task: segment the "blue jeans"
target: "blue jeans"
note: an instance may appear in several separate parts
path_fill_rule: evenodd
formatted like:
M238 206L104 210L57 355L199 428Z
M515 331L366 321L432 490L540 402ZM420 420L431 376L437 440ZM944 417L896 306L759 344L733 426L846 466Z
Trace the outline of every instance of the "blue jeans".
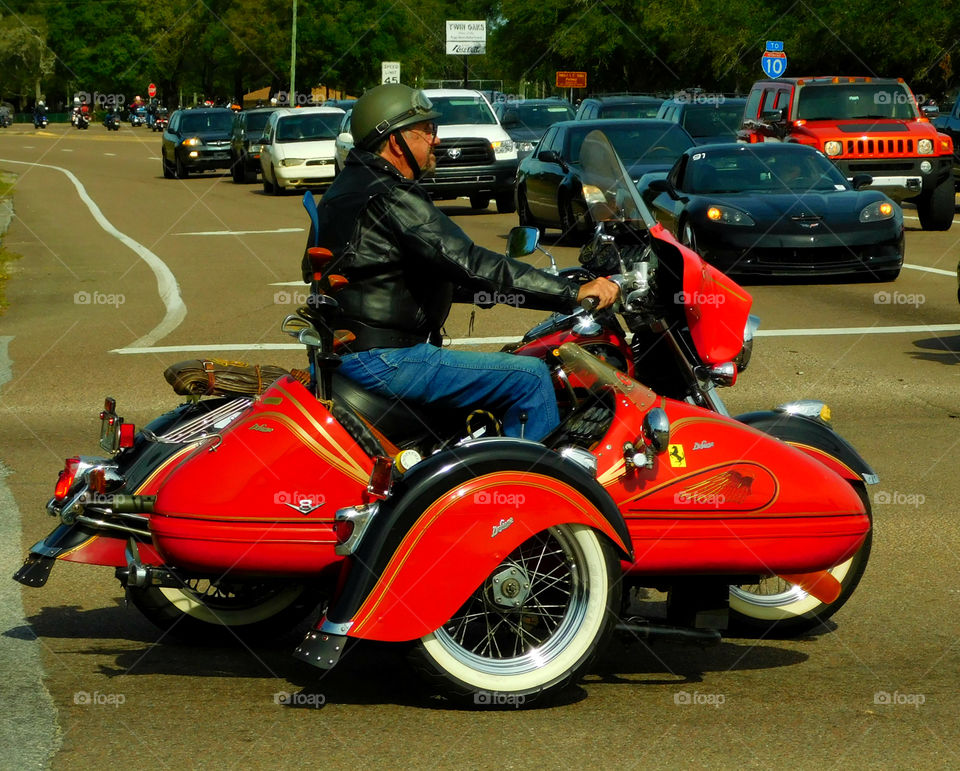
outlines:
M559 424L559 415L550 373L545 363L535 358L502 353L489 353L453 350L425 343L406 348L382 348L343 356L339 372L372 392L388 397L398 397L411 403L449 407L488 409L501 415L506 436L520 437L521 431L520 413L527 413L524 438L539 441Z

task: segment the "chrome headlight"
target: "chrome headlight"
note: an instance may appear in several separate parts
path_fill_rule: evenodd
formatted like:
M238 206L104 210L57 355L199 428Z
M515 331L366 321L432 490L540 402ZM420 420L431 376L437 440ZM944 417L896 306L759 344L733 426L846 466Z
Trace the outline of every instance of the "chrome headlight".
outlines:
M515 148L513 140L504 140L502 141L493 141L491 144L494 150L495 154L499 155L514 152Z
M887 201L877 201L870 204L861 210L859 217L860 222L866 223L886 220L891 219L894 215L894 203Z
M535 146L535 142L525 141L517 141L517 148L519 152L532 152Z
M728 206L712 205L707 209L706 216L709 221L722 224L742 226L751 226L755 225L754 220L744 211Z
M203 141L198 137L192 137L184 140L183 143L184 145L193 147L194 146L202 145Z
M280 166L287 167L303 165L306 161L306 159L300 158L287 158L280 161Z
M917 153L924 155L932 155L934 151L933 141L930 139L920 139L917 144Z
M262 145L258 144L251 144L249 147L249 153L260 153L262 150Z
M842 143L839 141L833 140L825 143L824 146L824 151L827 156L833 157L842 154Z

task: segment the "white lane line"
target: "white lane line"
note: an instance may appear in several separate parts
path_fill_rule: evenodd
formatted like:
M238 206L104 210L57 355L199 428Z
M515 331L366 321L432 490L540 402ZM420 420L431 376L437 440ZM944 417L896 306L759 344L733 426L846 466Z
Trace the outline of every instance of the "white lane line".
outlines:
M300 286L306 290L307 286L302 280L297 280L299 281L279 282L269 284L269 286Z
M114 153L106 153L105 151L104 155L107 156L114 157L117 155Z
M937 325L898 326L884 327L858 327L827 329L797 329L757 330L754 335L764 337L823 336L846 335L895 334L918 334L941 332L960 332L960 324ZM237 351L302 350L304 345L298 343L272 343L250 344L226 344L129 347L114 349L109 352L124 355L167 353L181 353ZM522 338L518 336L467 338L452 339L449 344L455 346L503 345L517 342Z
M954 277L957 276L957 271L952 271L905 263L901 267L919 271Z
M171 235L194 236L211 236L234 235L261 234L288 233L299 232L303 232L305 228L280 228L269 230L249 230L233 231L229 230L217 231L189 232L180 232Z
M61 148L61 152L73 152L73 149Z
M156 327L145 335L131 343L131 347L148 348L174 330L185 318L187 311L180 294L179 286L174 275L167 265L156 255L140 243L117 229L103 214L77 177L70 171L58 166L13 160L0 158L0 162L53 169L64 173L76 189L80 198L88 208L96 222L109 234L128 247L150 267L156 277L158 293L166 309L164 317Z

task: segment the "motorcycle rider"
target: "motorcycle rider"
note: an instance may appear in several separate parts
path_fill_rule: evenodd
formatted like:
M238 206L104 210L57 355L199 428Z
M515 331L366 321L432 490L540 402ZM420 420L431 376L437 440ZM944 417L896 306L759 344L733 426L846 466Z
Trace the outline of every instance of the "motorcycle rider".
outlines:
M424 93L401 84L384 84L369 91L357 101L350 120L354 143L343 169L320 201L316 244L330 249L335 257L327 270L345 276L350 282L335 294L342 313L335 326L352 331L357 339L348 345L339 372L372 392L420 403L464 408L482 406L504 412L504 433L539 441L560 422L548 366L538 359L502 353L480 353L440 347L441 330L455 297L484 304L502 298L521 306L555 310L568 309L587 296L597 296L601 308L611 305L620 296L617 285L603 277L582 285L478 246L434 204L416 180L436 169L437 113ZM305 283L311 280L313 270L304 254L303 271Z
M47 110L44 101L40 99L35 106L33 116L34 124L36 128L40 127L46 118Z

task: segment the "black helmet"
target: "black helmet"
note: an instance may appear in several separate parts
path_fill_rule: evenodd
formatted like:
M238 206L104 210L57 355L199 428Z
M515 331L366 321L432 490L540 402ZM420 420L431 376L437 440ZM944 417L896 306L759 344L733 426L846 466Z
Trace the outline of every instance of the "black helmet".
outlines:
M432 109L433 105L422 91L402 84L383 84L368 91L356 102L351 117L351 130L354 140L354 145L360 149L371 150L388 135L396 130L422 122L437 119L441 114Z

